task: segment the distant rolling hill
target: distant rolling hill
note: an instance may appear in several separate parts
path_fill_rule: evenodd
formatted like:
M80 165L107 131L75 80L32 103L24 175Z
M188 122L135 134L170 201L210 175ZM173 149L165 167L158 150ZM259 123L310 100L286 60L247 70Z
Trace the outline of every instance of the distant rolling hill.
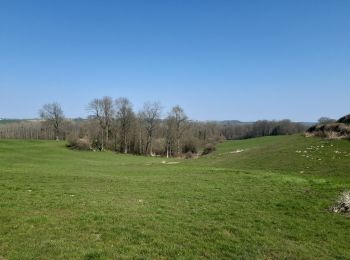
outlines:
M6 119L0 118L0 125L4 125L5 124L19 122L23 121L25 120L19 119Z

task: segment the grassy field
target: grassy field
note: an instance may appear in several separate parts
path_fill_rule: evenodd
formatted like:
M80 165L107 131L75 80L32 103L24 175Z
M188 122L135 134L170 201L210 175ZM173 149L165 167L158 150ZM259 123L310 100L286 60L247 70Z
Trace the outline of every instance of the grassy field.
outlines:
M239 141L228 141L220 144L215 153L198 159L182 160L123 155L107 152L82 152L68 150L63 142L45 141L0 140L0 259L101 259L134 258L163 259L170 258L190 259L194 258L225 259L273 259L277 258L308 259L350 259L350 216L330 213L328 209L342 190L350 189L350 141L327 141L295 135L291 136L268 137Z

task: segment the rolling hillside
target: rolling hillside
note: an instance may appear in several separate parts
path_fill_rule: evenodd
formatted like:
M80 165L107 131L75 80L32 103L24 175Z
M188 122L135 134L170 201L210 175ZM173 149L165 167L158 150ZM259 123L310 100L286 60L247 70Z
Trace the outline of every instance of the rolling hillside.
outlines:
M330 141L296 135L259 138L239 141L228 141L220 144L216 152L202 158L190 160L167 159L115 154L111 152L81 152L68 150L63 142L43 141L0 140L0 259L99 259L132 258L198 258L223 259L246 258L263 259L285 258L350 259L349 236L350 222L348 216L330 213L328 209L340 192L350 188L350 142L343 140Z

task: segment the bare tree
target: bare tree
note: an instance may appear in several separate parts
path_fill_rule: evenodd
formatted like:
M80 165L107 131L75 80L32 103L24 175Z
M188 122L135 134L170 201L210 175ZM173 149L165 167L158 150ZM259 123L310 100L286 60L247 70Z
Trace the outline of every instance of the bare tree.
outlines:
M327 124L336 122L336 120L328 117L322 117L318 119L318 123L321 124Z
M106 96L101 99L95 99L90 102L88 106L88 110L92 113L92 117L98 120L101 130L101 150L104 150L106 142L107 143L108 143L109 137L109 133L113 117L114 110L113 109L113 101L111 97Z
M175 127L174 126L174 122L173 118L169 116L170 117L166 118L165 125L166 128L165 133L166 156L167 158L172 155L172 145L174 141L174 131Z
M144 140L146 139L145 136L144 131L145 133L144 120L144 116L142 112L142 111L138 113L137 114L136 118L137 134L137 145L138 145L137 149L139 154L144 154Z
M126 98L120 98L115 101L116 109L116 119L120 128L121 143L120 150L121 152L128 153L128 140L130 133L131 126L134 119L134 113L133 111L131 102Z
M53 128L56 140L59 140L59 134L61 126L64 120L64 115L63 111L61 107L58 103L52 103L48 104L45 104L41 110L39 112L40 117L51 127Z
M159 102L155 102L153 103L147 102L146 104L145 102L143 109L141 113L143 120L145 129L147 134L147 138L145 152L150 154L151 156L152 154L152 145L154 134L160 119L161 113L162 108Z
M186 129L186 123L188 119L188 118L184 111L181 107L177 105L178 106L173 107L168 117L168 122L172 122L172 126L176 129L173 129L175 135L176 149L176 153L179 154L181 153L181 147L180 143L183 136L183 134Z

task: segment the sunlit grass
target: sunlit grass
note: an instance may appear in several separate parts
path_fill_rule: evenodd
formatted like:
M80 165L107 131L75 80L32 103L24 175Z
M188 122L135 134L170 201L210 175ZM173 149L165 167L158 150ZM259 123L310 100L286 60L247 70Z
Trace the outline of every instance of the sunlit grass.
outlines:
M338 193L350 187L349 177L350 158L345 155L350 153L350 143L346 141L327 141L299 136L283 136L224 142L215 153L199 159L181 160L115 154L111 152L81 152L68 150L63 142L13 140L0 142L0 258L11 259L85 259L146 258L258 258L262 259L281 258L350 258L349 241L350 220L347 216L329 213L328 209L334 201ZM304 156L299 150L306 151L317 159ZM163 160L180 162L177 164L164 164ZM306 148L322 146L321 151ZM238 149L244 152L230 153Z

